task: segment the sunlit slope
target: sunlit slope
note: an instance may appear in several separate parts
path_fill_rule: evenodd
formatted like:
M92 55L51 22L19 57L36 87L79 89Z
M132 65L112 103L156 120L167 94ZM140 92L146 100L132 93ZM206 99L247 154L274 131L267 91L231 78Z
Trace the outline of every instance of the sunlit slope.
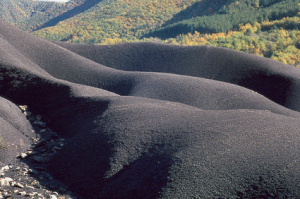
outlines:
M300 66L300 39L299 2L296 0L251 0L231 1L227 0L217 1L202 0L202 1L189 0L185 1L179 0L168 0L163 2L152 0L145 0L141 1L133 0L112 1L104 0L94 6L75 16L63 21L52 27L45 28L32 33L36 35L47 39L65 41L74 43L97 44L108 44L123 43L137 41L152 41L182 45L200 45L219 46L262 56L276 60L289 65ZM159 33L165 33L180 24L186 24L191 25L171 31L175 35L163 38ZM212 30L219 23L230 25L222 31L216 29ZM197 28L203 20L207 20L199 31ZM223 23L220 17L231 19ZM206 33L209 29L213 33Z
M1 18L25 30L31 31L36 29L41 26L48 21L57 16L61 15L67 11L72 9L82 4L85 0L71 0L66 3L62 2L50 1L26 0L7 0L3 1L0 1L0 18Z
M101 43L108 38L113 39L134 40L146 37L158 37L162 39L173 38L181 34L193 33L195 31L207 33L223 32L237 28L239 24L244 23L268 20L273 20L288 16L295 16L299 10L298 5L298 0L243 0L239 1L223 0L219 1L215 0L168 0L164 1L150 0L125 0L115 1L103 0L93 6L89 9L69 19L62 21L53 27L49 27L35 32L34 34L44 38L79 43ZM88 0L86 2L91 2L95 0Z
M112 1L104 0L85 12L62 22L53 27L49 27L35 32L34 34L49 39L86 43L98 43L107 38L118 38L135 39L140 37L149 32L149 30L162 26L167 21L173 18L174 15L194 4L198 0L168 0L164 1L152 0L145 0L141 1L135 0L128 0Z
M1 1L0 4L0 17L12 23L14 23L18 21L26 19L30 17L30 9L35 3L34 1L30 0L7 0L5 1ZM29 9L27 8L30 7Z

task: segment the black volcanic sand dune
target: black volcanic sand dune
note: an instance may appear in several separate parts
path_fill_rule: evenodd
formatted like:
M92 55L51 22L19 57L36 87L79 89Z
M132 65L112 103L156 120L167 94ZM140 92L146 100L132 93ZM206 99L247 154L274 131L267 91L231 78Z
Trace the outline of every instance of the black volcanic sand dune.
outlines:
M3 165L14 161L15 156L30 147L30 138L34 136L30 125L16 105L28 105L34 112L46 115L51 120L50 127L69 141L48 163L49 170L72 190L86 198L293 198L300 197L299 177L300 133L300 70L268 59L226 49L202 46L187 47L152 43L135 43L106 46L80 45L46 41L19 30L0 20L0 135L3 139L0 151L0 161Z

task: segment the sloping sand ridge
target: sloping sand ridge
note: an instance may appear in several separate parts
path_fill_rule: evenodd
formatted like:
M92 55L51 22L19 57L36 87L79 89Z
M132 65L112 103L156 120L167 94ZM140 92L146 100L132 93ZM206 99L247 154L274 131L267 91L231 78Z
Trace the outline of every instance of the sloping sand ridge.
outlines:
M73 191L85 198L258 198L264 197L281 198L300 197L299 171L300 139L300 69L268 59L228 49L204 46L180 46L152 43L134 43L102 46L73 44L48 41L23 32L0 19L0 135L3 139L3 146L0 150L0 166L14 162L17 155L29 149L32 143L30 138L35 136L32 127L17 105L27 105L32 111L46 116L50 119L49 127L64 137L67 141L60 151L47 162L48 170Z

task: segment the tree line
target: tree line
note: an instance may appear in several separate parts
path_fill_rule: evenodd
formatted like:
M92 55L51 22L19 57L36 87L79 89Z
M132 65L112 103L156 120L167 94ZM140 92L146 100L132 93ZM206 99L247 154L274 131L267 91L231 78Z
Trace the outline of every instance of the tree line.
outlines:
M233 1L222 9L218 13L211 16L201 16L195 17L191 19L172 24L166 27L160 27L143 36L144 37L158 37L162 39L173 38L180 34L185 34L197 31L204 33L213 33L224 32L238 28L238 25L242 23L244 24L249 23L253 24L258 21L274 20L289 16L289 17L294 16L299 12L299 0L283 0L285 1L271 0L258 1L254 0L245 0L243 1ZM248 4L252 5L254 6L248 6Z

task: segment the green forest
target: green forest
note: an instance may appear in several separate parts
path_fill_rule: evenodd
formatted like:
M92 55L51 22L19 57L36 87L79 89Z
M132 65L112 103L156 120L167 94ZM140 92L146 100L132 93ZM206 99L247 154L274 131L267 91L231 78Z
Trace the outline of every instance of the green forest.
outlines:
M181 45L202 45L219 46L255 54L261 56L267 57L278 61L300 67L300 34L299 30L300 24L300 4L299 0L200 0L167 0L163 1L157 0L103 0L81 13L73 17L60 22L54 26L45 28L32 32L32 34L52 40L57 40L76 43L99 44L111 44L138 41L146 41L157 42Z
M289 0L278 2L274 4L274 0L266 1L262 4L258 1L254 0L246 0L242 1L232 1L229 4L227 0L227 5L225 5L220 9L213 15L201 16L197 16L190 19L186 20L163 27L153 31L145 36L146 37L152 36L153 37L158 37L162 39L170 38L175 37L180 34L186 34L191 32L198 31L204 33L209 33L226 32L238 28L239 24L253 23L258 21L258 22L270 20L274 20L289 16L289 17L294 16L299 12L299 5L298 7L299 0Z
M0 17L11 23L16 25L24 30L31 31L36 29L51 19L60 15L82 4L86 0L72 0L66 3L58 2L43 1L29 0L6 0L4 1L0 1Z
M78 6L79 6L84 3L84 0L73 0L66 3L58 2L37 1L35 1L36 5L29 11L31 11L31 15L30 17L26 19L21 21L17 21L16 23L21 29L29 31L32 31L37 29L50 20L61 15L66 12L73 9Z

